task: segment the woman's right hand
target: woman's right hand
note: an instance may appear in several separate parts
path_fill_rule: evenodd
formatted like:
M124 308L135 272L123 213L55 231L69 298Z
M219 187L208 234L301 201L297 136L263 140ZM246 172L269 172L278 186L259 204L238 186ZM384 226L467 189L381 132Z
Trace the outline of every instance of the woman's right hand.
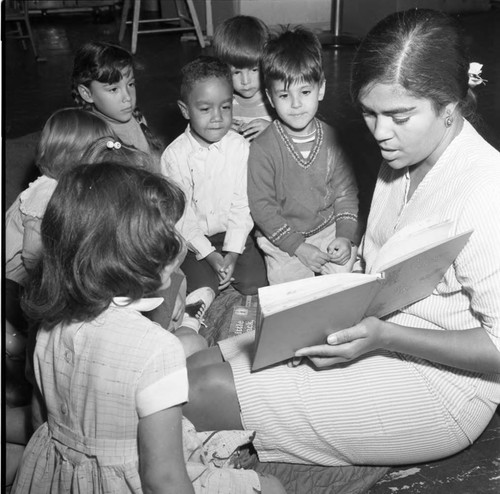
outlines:
M318 368L325 368L334 365L351 361L370 351L383 347L383 330L385 323L374 317L369 317L364 319L356 325L349 328L338 331L329 335L326 344L312 346L303 348L296 351L294 359L306 357Z

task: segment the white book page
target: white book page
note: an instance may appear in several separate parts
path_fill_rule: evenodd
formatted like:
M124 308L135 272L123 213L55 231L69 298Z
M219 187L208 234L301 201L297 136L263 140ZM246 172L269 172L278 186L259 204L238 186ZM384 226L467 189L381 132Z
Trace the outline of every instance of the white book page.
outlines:
M290 308L295 307L320 298L372 281L381 277L377 274L371 275L356 273L337 273L335 274L323 275L265 287L258 289L260 307L263 316L267 316Z
M382 246L372 267L372 272L381 272L389 266L424 249L435 245L450 237L454 223L451 219L438 223L434 223L430 221L418 222L403 228L395 234Z

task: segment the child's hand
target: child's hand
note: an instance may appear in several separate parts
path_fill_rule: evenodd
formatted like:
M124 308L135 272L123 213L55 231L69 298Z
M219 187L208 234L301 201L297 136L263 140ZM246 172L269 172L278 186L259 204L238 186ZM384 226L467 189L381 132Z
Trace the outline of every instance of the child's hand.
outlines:
M236 131L236 132L240 133L241 129L241 128L243 124L242 120L235 118L233 118L232 123L232 127L231 125L232 130Z
M219 252L215 251L212 251L206 258L207 261L220 279L220 275L221 271L224 267L224 257Z
M299 246L295 252L295 254L304 265L316 273L320 273L323 265L331 260L331 256L329 254L322 251L317 247L313 245L304 242Z
M271 122L264 119L258 118L246 123L239 125L239 133L243 135L247 140L251 141L255 139L259 135L269 126Z
M339 237L333 240L329 246L327 250L330 255L330 259L333 263L341 265L345 265L349 260L351 256L351 250L352 248L350 240L347 239L347 238Z
M232 276L234 271L236 262L239 254L234 252L229 252L224 256L223 268L221 269L220 278L219 290L222 290L230 285L230 283L235 280Z

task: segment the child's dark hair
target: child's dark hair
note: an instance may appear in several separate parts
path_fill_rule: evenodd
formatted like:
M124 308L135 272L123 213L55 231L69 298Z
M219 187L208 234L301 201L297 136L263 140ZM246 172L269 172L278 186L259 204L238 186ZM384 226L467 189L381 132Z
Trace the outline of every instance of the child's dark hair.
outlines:
M313 32L301 26L292 27L282 26L281 32L271 36L266 44L261 61L261 68L265 85L268 87L272 81L283 81L286 87L293 83L301 81L308 83L321 83L324 79L324 73L322 65L322 49L320 41Z
M458 102L463 115L469 118L473 115L475 108L475 98L468 86L468 72L469 64L465 38L456 20L445 13L426 9L413 9L392 14L381 21L370 31L357 50L353 61L351 77L351 95L354 102L358 102L362 92L376 83L399 84L416 97L430 99L437 112L450 102Z
M92 41L84 44L77 51L75 55L72 76L72 95L76 103L81 107L87 109L91 109L92 105L84 100L80 95L78 89L79 84L89 88L92 81L96 81L107 84L114 84L122 79L122 71L128 67L135 69L134 59L130 53L120 46L108 43Z
M89 146L101 137L112 135L112 131L104 121L96 115L79 108L63 108L53 113L44 125L37 148L36 163L42 173L57 180L61 174L69 168L82 163L82 158Z
M183 66L181 70L182 78L180 93L181 100L186 103L188 102L189 96L195 84L210 78L216 78L226 80L232 88L232 78L230 70L227 64L214 57L208 56L200 56Z
M228 19L223 22L216 27L212 43L215 56L224 62L239 69L259 66L261 55L270 33L266 24L258 18L251 16L239 15Z
M93 164L105 162L117 162L126 165L142 168L155 173L159 173L160 166L155 157L144 152L134 147L121 142L118 138L111 136L105 136L95 141L86 151L82 157L81 164Z
M82 108L91 111L94 105L85 101L79 93L78 86L82 85L89 88L92 81L96 81L107 84L113 84L121 80L123 70L130 68L134 70L140 68L133 58L132 54L120 46L108 43L92 41L84 44L77 50L74 60L72 76L72 96L77 105ZM164 146L160 139L154 135L144 122L144 116L138 107L133 109L133 116L140 124L146 138L151 147L158 152L162 151Z
M48 328L60 323L92 320L105 310L115 297L126 297L133 301L152 294L162 285L161 275L164 268L175 260L180 251L182 242L174 226L183 213L185 201L181 190L165 178L142 169L109 162L99 165L81 165L63 174L48 204L41 226L43 255L35 270L23 301L23 308L27 316Z

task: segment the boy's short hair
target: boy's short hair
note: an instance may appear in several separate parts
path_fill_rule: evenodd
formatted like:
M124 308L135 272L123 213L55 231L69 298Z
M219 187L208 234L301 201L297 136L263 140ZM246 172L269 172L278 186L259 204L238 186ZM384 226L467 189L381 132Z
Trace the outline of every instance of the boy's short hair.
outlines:
M301 26L292 27L283 26L281 32L271 37L266 44L261 61L261 69L266 88L274 81L283 81L286 87L295 82L302 81L309 83L321 83L324 79L324 73L322 65L322 49L320 41L313 32Z
M217 78L226 80L232 88L232 76L228 65L215 57L207 56L200 56L182 67L181 71L182 77L180 92L181 99L184 103L188 103L188 99L193 87L197 83L210 78Z
M267 26L261 19L251 16L239 15L228 19L216 27L212 43L215 56L222 60L222 61L239 69L259 66L263 48L269 37L270 32Z

